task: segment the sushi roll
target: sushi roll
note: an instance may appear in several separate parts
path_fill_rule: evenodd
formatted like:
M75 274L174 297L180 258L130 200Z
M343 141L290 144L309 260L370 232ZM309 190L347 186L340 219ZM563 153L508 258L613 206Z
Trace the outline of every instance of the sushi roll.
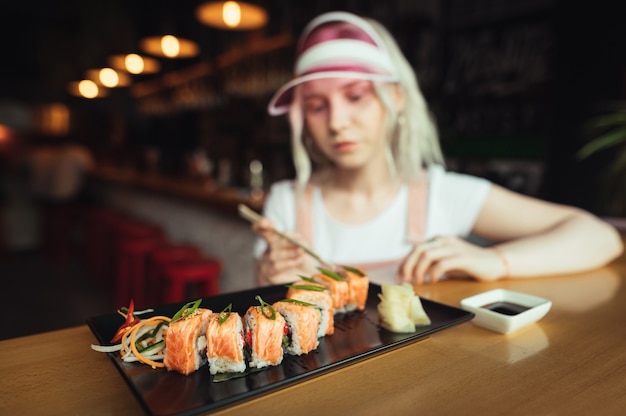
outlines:
M287 299L273 304L274 310L283 316L287 324L287 330L283 337L283 348L286 353L292 355L299 355L306 354L316 349L319 345L318 332L321 320L321 314L319 309L308 303L299 300Z
M297 299L314 305L320 312L321 319L317 334L318 338L327 335L332 335L334 332L334 313L333 302L328 287L320 283L313 283L308 280L306 281L302 280L289 285L289 288L286 295L286 299Z
M219 373L244 372L246 368L244 349L243 324L241 316L235 312L231 312L229 307L228 309L210 316L206 333L207 347L207 356L209 364L209 369L211 376Z
M165 347L164 365L169 370L174 370L185 375L190 374L206 363L206 332L210 316L212 315L212 310L204 308L197 308L190 315L172 322L169 326L165 334Z
M345 313L349 298L349 287L346 279L338 274L327 270L320 270L323 271L312 276L312 278L328 286L330 290L331 297L333 302L334 313Z
M261 306L250 306L244 316L244 325L245 343L249 353L249 366L252 368L262 368L277 365L282 362L283 356L282 342L286 327L285 319L270 305L264 302L258 295L257 298L261 302Z
M345 266L343 266L343 270L339 273L347 280L349 289L349 295L346 310L349 311L355 311L353 310L363 311L367 300L369 287L369 279L365 272L359 269Z

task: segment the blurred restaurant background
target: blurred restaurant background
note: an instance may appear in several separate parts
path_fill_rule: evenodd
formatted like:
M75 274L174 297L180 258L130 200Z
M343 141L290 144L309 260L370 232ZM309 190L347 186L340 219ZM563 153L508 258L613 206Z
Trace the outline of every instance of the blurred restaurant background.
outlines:
M27 306L29 311L2 332L0 339L82 323L87 317L112 312L133 297L140 307L254 287L251 226L237 215L238 202L261 210L265 192L273 181L293 177L287 121L267 116L266 105L273 91L291 77L295 39L308 20L322 12L342 9L375 18L391 30L415 70L438 125L449 169L481 176L522 193L581 207L604 217L626 217L626 48L625 4L606 0L573 2L554 0L410 0L366 1L346 0L215 2L207 0L70 0L61 2L29 1L0 4L3 55L0 70L0 237L1 312L8 313ZM588 125L601 116L612 116L611 123ZM171 261L162 267L156 258L156 250ZM597 147L580 150L596 139Z

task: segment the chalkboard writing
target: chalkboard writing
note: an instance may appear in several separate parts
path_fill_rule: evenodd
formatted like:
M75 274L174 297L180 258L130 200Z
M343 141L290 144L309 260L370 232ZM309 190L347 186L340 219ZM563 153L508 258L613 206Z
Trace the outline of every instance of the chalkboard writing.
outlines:
M546 82L550 79L553 65L552 60L555 43L553 32L546 22L534 24L524 24L505 29L487 28L469 34L465 33L450 36L448 50L449 64L445 75L444 92L449 95L460 94L472 96L481 96L485 95L504 96L525 92L529 87Z
M554 75L556 38L550 21L522 21L515 24L497 24L448 33L446 44L446 60L445 73L441 91L449 126L460 135L492 134L503 135L526 133L539 134L547 129L545 116L549 109L549 84Z

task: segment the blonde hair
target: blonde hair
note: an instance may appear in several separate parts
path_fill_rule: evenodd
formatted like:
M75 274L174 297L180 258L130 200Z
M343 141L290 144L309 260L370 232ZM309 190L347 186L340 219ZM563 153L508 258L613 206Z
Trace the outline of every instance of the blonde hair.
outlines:
M420 175L425 167L435 164L445 164L441 150L436 126L419 86L415 73L392 36L380 23L371 19L366 19L383 40L396 70L398 78L397 84L403 96L403 105L401 109L396 108L392 90L385 85L374 83L375 91L386 111L385 130L388 142L387 161L392 175L400 175L404 181L409 181ZM307 149L305 142L307 133L304 124L304 117L299 89L297 86L289 110L289 119L291 126L292 155L299 188L303 188L310 179L313 169L311 148ZM330 161L321 159L315 161L320 168L330 165Z

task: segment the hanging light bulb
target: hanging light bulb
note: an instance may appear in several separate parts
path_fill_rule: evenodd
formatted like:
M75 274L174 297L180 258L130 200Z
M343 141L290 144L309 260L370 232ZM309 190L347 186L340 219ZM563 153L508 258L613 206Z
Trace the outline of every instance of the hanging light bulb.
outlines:
M197 20L206 25L221 29L236 30L247 30L256 29L262 27L267 23L268 17L266 10L259 6L250 3L230 1L223 2L218 1L201 4L197 7L195 12Z
M137 54L128 54L125 58L125 66L128 71L133 74L139 74L143 72L145 67L145 63L143 58Z
M78 84L78 91L82 97L89 98L89 99L97 97L99 92L99 89L96 83L90 80L81 80Z
M70 94L78 97L91 99L95 98L104 97L108 95L108 88L100 88L94 80L90 79L84 79L80 81L73 81L68 83L67 88Z
M150 54L156 56L170 58L187 58L197 56L199 52L199 48L197 44L190 40L177 37L173 35L163 35L165 36L160 36L144 38L140 43L141 49Z
M114 69L110 68L102 68L99 72L99 80L103 86L110 88L114 88L114 87L118 86L119 82L120 82L120 78L118 74Z
M222 17L225 24L229 27L234 28L238 26L241 22L241 9L238 3L234 1L226 1L223 6L222 13Z
M180 52L180 43L176 37L171 35L166 35L161 38L161 48L164 54L168 57L173 58L178 56Z
M108 61L111 67L120 71L124 71L134 75L143 74L149 74L158 72L160 69L160 63L155 59L134 53L123 55L114 55L109 58Z
M131 79L129 75L124 72L119 72L112 68L106 67L106 68L86 70L85 78L96 83L97 85L108 88L126 87L131 84Z
M49 103L40 105L35 108L35 115L37 130L45 134L53 136L60 136L65 135L68 133L70 122L70 111L67 105L58 102L56 103Z

